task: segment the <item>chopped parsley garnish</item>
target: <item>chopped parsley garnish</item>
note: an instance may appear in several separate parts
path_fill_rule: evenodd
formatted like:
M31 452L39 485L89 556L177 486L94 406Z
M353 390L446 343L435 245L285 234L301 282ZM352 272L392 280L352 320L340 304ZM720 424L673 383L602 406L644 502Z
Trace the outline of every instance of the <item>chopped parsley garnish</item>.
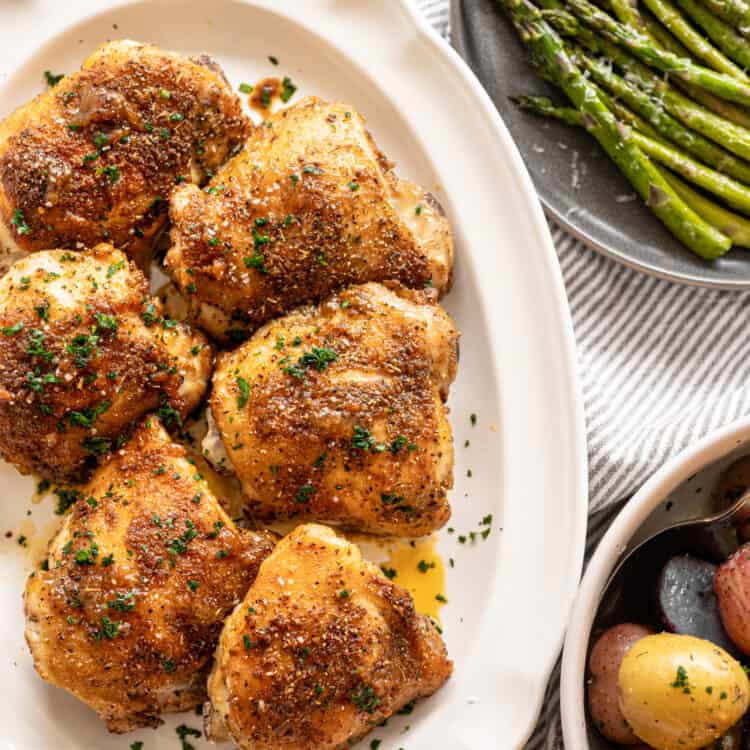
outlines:
M107 165L109 166L98 168L96 171L96 176L106 175L114 185L120 178L120 173L118 167L111 165Z
M199 587L199 582L194 580L190 580L187 584L191 592L195 593Z
M106 616L102 616L101 621L101 626L95 637L98 642L104 639L111 640L117 637L122 623L118 621L112 621Z
M107 602L107 606L112 609L123 612L128 612L135 608L134 593L133 591L125 593L117 593L115 599Z
M418 570L423 574L427 573L431 569L435 569L436 565L434 561L428 563L424 560L420 560L417 566Z
M359 690L351 694L350 698L352 703L361 711L364 711L372 715L381 701L377 696L372 686L362 686Z
M182 744L182 750L194 750L194 746L185 739L190 736L198 738L202 736L200 731L187 726L184 724L180 724L175 731Z
M288 356L283 358L279 363L285 373L299 379L303 379L307 371L311 367L320 372L326 369L329 363L337 360L339 355L332 349L321 348L313 346L311 351L303 353L296 364L293 364Z
M272 55L267 57L270 63L276 66L280 63L279 62L278 58Z
M44 75L46 82L48 86L53 87L62 80L65 76L65 74L54 74L49 70L45 70Z
M393 454L397 454L403 447L408 445L408 450L414 450L416 447L416 445L408 443L407 437L400 435L398 437L391 441L388 446L388 450Z
M98 333L102 333L112 331L116 331L118 327L117 319L114 316L103 313L97 312L94 316L96 324L94 330Z
M164 671L168 673L172 673L176 671L176 663L170 658L166 658L161 660L161 666Z
M360 186L357 182L353 181L352 181L348 183L348 185L349 189L353 192L357 191L358 190Z
M189 518L186 522L186 531L180 536L172 540L167 546L168 551L174 556L181 554L185 554L188 550L188 545L197 535L194 525Z
M148 301L146 303L141 316L146 326L149 327L153 325L158 321L158 317L155 306L152 302Z
M323 169L316 165L306 165L301 171L306 174L311 174L320 175L324 173Z
M9 222L15 227L18 234L29 234L31 231L31 227L26 223L26 219L24 219L23 212L19 207L13 213L13 217Z
M282 88L280 94L280 98L283 103L287 103L297 90L297 86L295 85L289 77L285 76L282 81Z
M76 564L81 565L95 565L99 552L98 544L92 541L88 549L81 549L76 552L75 559Z
M171 93L167 90L163 88L159 90L159 97L163 99L170 99L171 97Z
M397 570L393 568L385 566L380 566L383 573L389 580L393 580L397 575Z
M49 316L49 301L45 301L43 304L35 306L34 308L36 312L40 319L47 321Z
M5 336L13 336L20 332L24 327L24 323L19 321L12 326L8 327L3 327L0 329Z
M414 512L414 508L404 502L404 497L402 496L391 493L381 493L381 501L383 505L394 506L394 509L409 514Z
M253 92L254 88L251 84L245 83L244 82L239 84L239 91L244 94L250 94Z
M474 413L473 412L470 416L470 422L472 426L475 426L477 423L477 415Z
M107 278L111 278L119 271L125 268L126 262L123 260L109 266L106 274Z
M681 665L677 667L675 679L670 685L671 687L681 689L685 693L690 693L690 689L687 672L684 667Z
M358 425L355 425L351 441L352 447L363 450L368 450L373 447L375 441L368 430Z
M252 256L243 258L243 262L247 268L253 268L257 270L262 274L267 274L268 272L265 266L265 259L263 255L257 252L255 252Z
M38 393L43 392L45 385L51 383L57 383L58 381L54 373L48 373L41 375L39 370L37 367L34 372L28 372L26 376L26 383L32 390Z
M416 216L420 216L422 212L422 207L419 203L415 208L415 214Z
M91 357L95 352L99 340L99 336L95 334L77 334L66 348L67 352L73 356L75 364L78 368L86 368Z
M82 493L75 489L58 487L54 490L54 494L57 496L58 500L55 512L58 515L62 515L73 505L82 498Z
M308 484L306 484L299 487L295 494L294 502L298 504L303 504L308 502L312 494L314 494L316 490L315 486Z
M238 376L236 381L238 390L237 403L237 408L241 409L245 407L248 401L250 393L250 385L242 376Z
M68 415L69 424L79 426L90 429L94 424L97 418L111 407L112 402L108 400L104 400L95 407L88 407L81 411L71 411Z
M435 599L439 602L443 604L446 604L448 600L447 599L443 594L439 593L435 596Z
M339 597L343 599L347 599L350 598L350 591L346 589L342 589L339 593Z
M313 463L313 467L317 469L323 469L324 467L327 456L327 452L324 453L317 457Z
M97 455L103 455L109 452L113 441L109 438L101 436L91 436L84 439L81 443L81 447L88 452Z
M142 750L143 748L143 744L145 744L141 741L137 741L130 744L130 750Z
M44 347L45 334L40 329L32 328L28 334L26 353L32 356L37 356L49 361L53 358L53 354Z
M243 643L246 650L248 650L252 649L255 645L247 634L243 634Z

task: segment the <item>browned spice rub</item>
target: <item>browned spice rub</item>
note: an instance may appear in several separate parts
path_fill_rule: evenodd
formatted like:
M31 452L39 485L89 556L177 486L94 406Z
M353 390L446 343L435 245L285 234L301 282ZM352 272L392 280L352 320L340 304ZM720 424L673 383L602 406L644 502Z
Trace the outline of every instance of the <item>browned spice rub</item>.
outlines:
M415 537L439 529L451 516L446 491L452 486L453 446L444 400L456 371L458 333L449 317L434 300L434 293L391 289L372 283L349 288L316 307L305 307L265 326L237 350L220 356L214 376L210 407L229 459L242 484L251 514L263 520L293 518L337 523L362 531Z
M80 71L66 77L0 122L0 226L0 250L29 252L55 247L79 249L107 240L144 264L155 236L166 221L167 203L174 187L183 182L203 183L242 142L248 128L240 104L219 67L208 58L193 59L133 41L114 41L103 45L85 61Z
M79 478L83 470L120 443L139 416L156 409L171 427L179 427L183 418L199 404L205 392L212 367L212 351L204 336L191 330L187 325L162 318L160 302L149 297L147 279L122 253L105 244L79 254L59 249L36 253L17 261L0 282L0 455L23 473L37 472L58 482Z
M207 735L219 740L229 735L242 750L343 750L412 700L433 694L449 677L453 668L436 628L426 617L416 614L410 594L385 578L377 567L362 559L359 549L322 525L300 526L279 542L272 554L265 560L242 605L231 614L222 633L207 690L212 703L207 720Z
M68 690L99 713L113 732L160 724L159 713L189 709L205 700L206 673L225 617L242 598L273 545L268 536L236 528L180 446L172 442L156 418L149 418L137 429L130 443L97 471L90 483L79 488L79 499L65 518L62 529L51 542L46 563L29 578L25 592L26 635L38 673L48 682Z
M408 287L421 288L430 284L442 294L450 286L454 248L449 225L435 199L418 185L398 179L366 129L363 117L349 106L308 97L268 118L264 125L255 128L242 151L221 169L204 191L188 185L176 190L171 201L172 243L165 262L190 304L199 324L215 336L231 341L240 340L262 323L302 303L317 300L349 284L371 281L397 280Z

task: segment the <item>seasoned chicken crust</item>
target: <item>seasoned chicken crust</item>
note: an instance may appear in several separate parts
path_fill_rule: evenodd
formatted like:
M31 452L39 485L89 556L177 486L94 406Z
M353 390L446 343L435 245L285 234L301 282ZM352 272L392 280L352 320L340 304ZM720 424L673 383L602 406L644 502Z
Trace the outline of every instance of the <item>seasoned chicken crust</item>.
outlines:
M212 351L204 336L184 324L162 318L160 301L150 298L146 278L122 253L103 243L90 251L77 253L61 250L39 252L18 260L0 281L0 455L23 473L35 472L60 482L80 478L87 467L114 447L138 418L156 408L173 428L201 402L212 368Z
M347 285L370 281L396 280L409 287L420 288L430 284L442 294L449 287L452 275L453 245L450 227L437 201L421 187L397 178L365 127L364 118L350 106L307 96L295 105L273 115L253 131L242 151L226 164L203 191L188 185L175 190L171 203L171 246L165 264L187 298L199 325L216 337L235 342L268 320L300 304L315 301Z
M377 567L362 559L359 549L322 525L300 526L282 540L263 564L242 605L228 618L220 639L208 685L210 704L206 711L206 735L214 740L230 738L243 750L343 750L409 702L433 694L449 677L453 669L439 634L428 618L416 614L410 594L384 577Z
M241 481L250 514L263 520L296 518L329 522L368 532L404 536L421 536L442 527L451 515L446 492L452 485L453 452L451 431L444 402L456 371L458 334L450 318L434 300L434 293L391 289L374 283L349 288L318 306L303 307L265 326L237 350L219 356L209 405L229 461Z
M62 528L50 544L46 564L29 577L25 591L26 638L41 678L76 695L102 717L111 731L120 732L160 724L159 713L187 710L205 700L206 673L225 617L243 597L273 545L267 535L237 529L179 445L172 442L157 419L151 416L137 429L131 441L96 472L90 483L79 488L79 500L64 519Z
M144 265L154 238L166 221L167 200L178 182L203 183L243 141L247 126L239 99L231 89L220 68L208 58L193 59L146 44L123 40L106 43L85 60L80 71L64 77L60 82L20 108L0 123L0 250L13 254L59 247L79 250L107 240Z

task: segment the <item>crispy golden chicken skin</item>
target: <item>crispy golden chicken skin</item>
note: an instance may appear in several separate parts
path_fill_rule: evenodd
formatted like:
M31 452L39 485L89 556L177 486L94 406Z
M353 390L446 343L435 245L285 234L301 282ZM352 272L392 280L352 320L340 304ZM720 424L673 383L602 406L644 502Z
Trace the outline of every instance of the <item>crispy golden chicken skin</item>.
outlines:
M434 293L390 289L375 283L351 287L316 307L304 307L263 327L241 347L218 358L209 409L226 453L223 466L235 469L252 515L265 520L293 518L325 521L368 532L417 537L441 527L451 515L446 492L452 485L453 447L444 399L455 376L458 334L450 318L434 300ZM222 467L211 431L204 445L208 459Z
M90 251L77 253L61 250L39 252L18 260L0 281L0 455L24 473L35 471L48 478L63 481L81 478L86 467L114 447L135 420L147 412L158 409L165 422L175 426L198 405L206 389L212 366L212 351L204 336L186 325L162 318L160 303L149 296L147 279L122 253L103 243Z
M300 304L315 301L347 285L369 281L397 280L407 287L421 288L429 283L441 293L451 284L453 245L450 227L435 199L421 187L397 178L365 127L364 119L350 106L309 97L269 118L266 125L255 129L241 152L224 166L204 191L189 185L175 190L171 203L172 244L165 261L183 293L188 296L199 324L218 338L237 339L260 324Z
M238 97L233 93L220 68L208 58L193 59L133 41L113 41L102 46L85 61L80 71L63 78L60 82L11 114L0 125L0 248L8 253L29 252L56 247L78 249L107 240L143 264L147 257L155 234L165 224L168 198L178 182L202 183L242 142L247 128Z
M138 428L130 442L95 473L90 483L80 488L79 499L65 518L62 528L50 544L47 564L30 576L25 591L26 638L41 678L69 691L93 708L107 723L109 730L119 732L160 724L159 713L189 709L205 700L206 673L224 619L244 595L273 544L267 536L237 529L179 445L172 442L156 418L150 417Z
M449 677L453 667L433 623L416 613L410 595L384 577L376 566L363 560L358 548L322 525L300 526L281 541L263 564L242 605L234 610L222 631L208 688L211 705L207 710L206 733L210 738L223 739L228 735L244 750L343 750L410 701L433 694Z

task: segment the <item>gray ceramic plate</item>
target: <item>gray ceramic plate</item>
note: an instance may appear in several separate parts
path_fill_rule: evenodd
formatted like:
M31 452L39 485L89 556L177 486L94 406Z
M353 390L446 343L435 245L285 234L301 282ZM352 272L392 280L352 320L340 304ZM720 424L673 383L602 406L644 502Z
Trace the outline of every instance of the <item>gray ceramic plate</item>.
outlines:
M559 93L537 77L528 63L526 52L494 0L452 0L452 32L454 45L480 79L495 103L524 159L543 205L549 216L593 248L626 265L660 277L685 283L733 289L750 288L750 250L733 249L722 259L709 263L692 254L667 232L635 195L633 189L592 138L582 131L520 112L508 99L510 95L529 92L548 95L559 100Z

